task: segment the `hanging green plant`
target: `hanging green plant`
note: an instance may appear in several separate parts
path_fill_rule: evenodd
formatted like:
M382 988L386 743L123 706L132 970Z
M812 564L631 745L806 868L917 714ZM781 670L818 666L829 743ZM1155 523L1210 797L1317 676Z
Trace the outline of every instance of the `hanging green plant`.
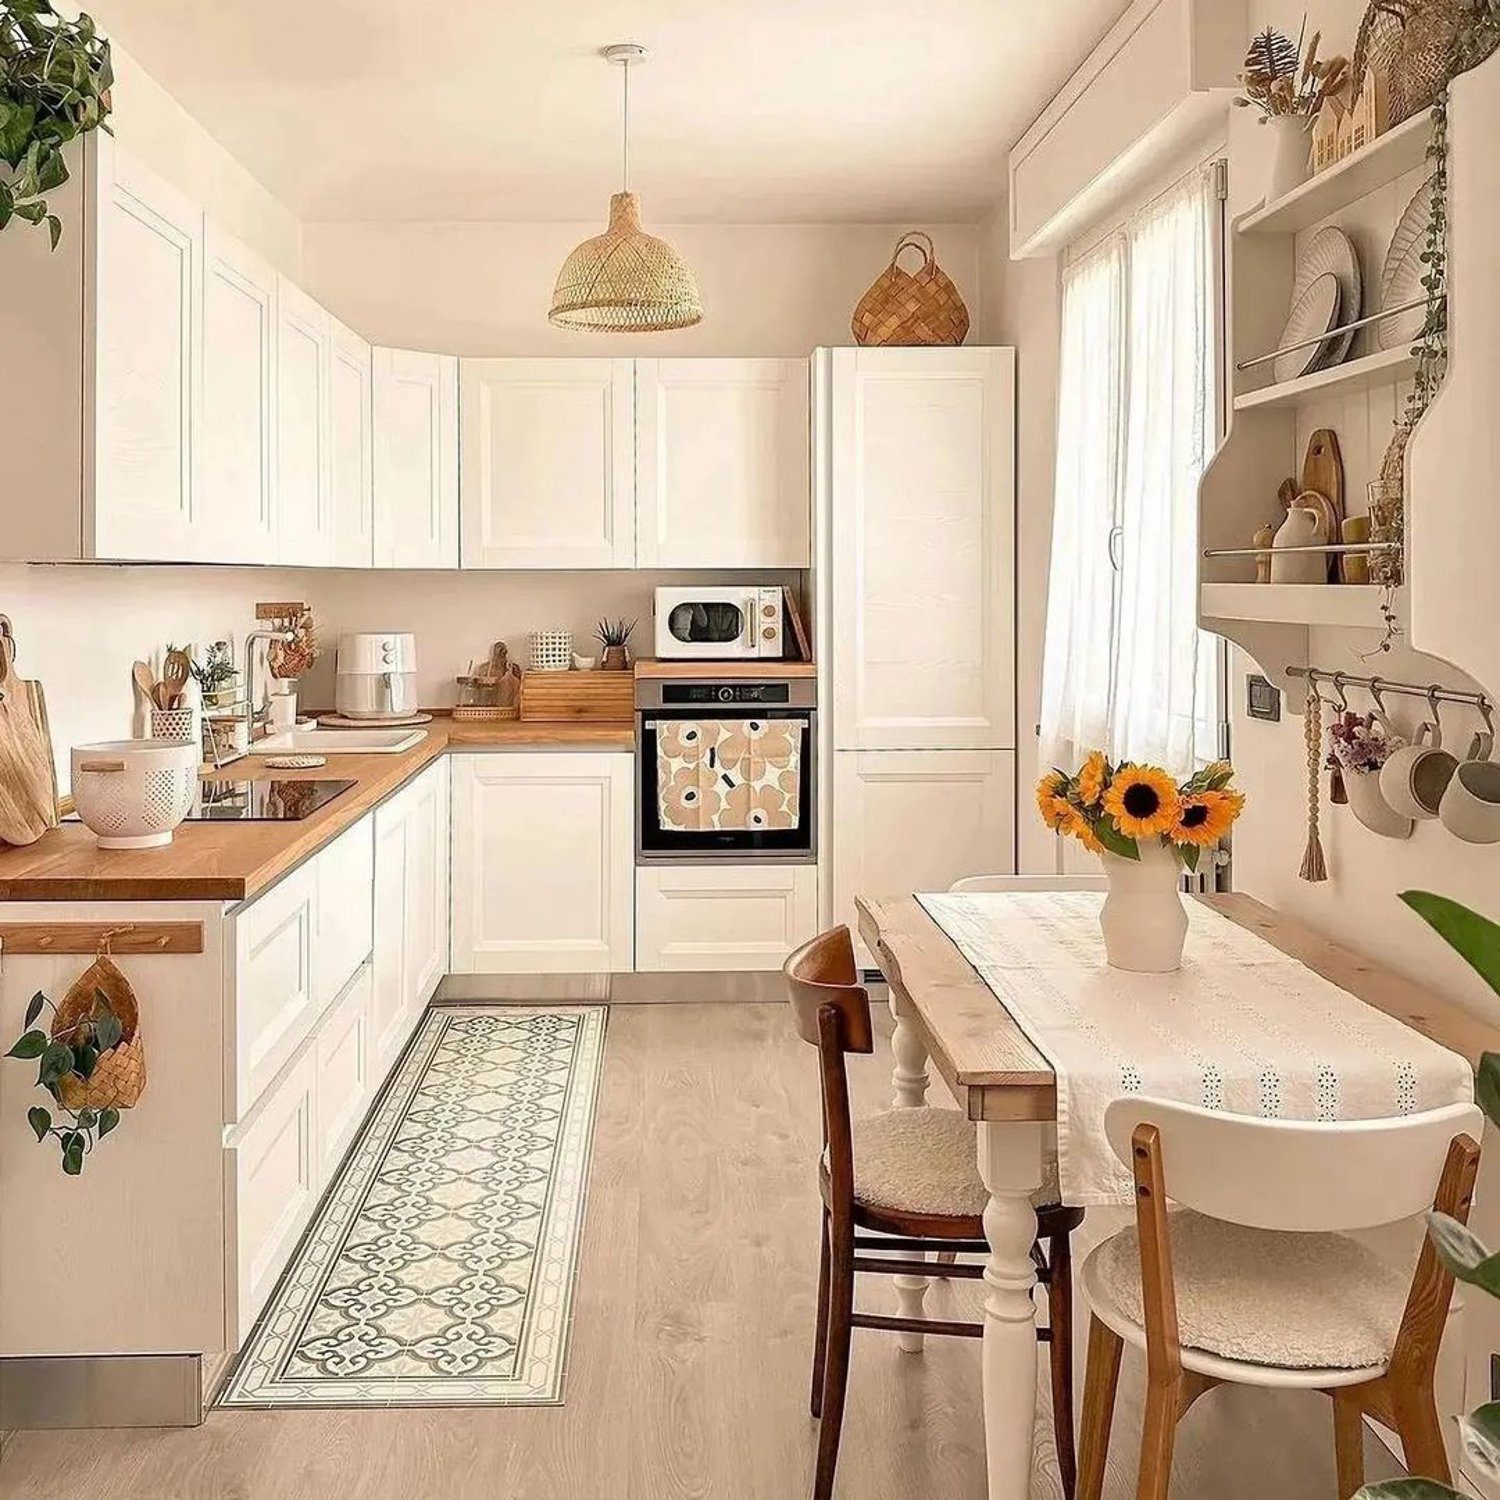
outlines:
M69 179L64 150L71 141L105 125L111 109L110 92L114 79L109 42L98 34L94 21L85 13L72 22L58 15L49 0L0 0L0 160L8 170L0 173L0 230L15 217L35 226L45 224L54 250L62 236L62 221L48 209L47 197Z

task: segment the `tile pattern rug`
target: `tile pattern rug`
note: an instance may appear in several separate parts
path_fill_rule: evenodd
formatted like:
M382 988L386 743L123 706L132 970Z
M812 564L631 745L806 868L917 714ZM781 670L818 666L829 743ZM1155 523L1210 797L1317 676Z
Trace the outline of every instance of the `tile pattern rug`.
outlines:
M273 1295L217 1405L228 1407L320 1406L543 1405L560 1403L605 1024L602 1007L487 1007L436 1008L428 1014L336 1178L287 1273Z

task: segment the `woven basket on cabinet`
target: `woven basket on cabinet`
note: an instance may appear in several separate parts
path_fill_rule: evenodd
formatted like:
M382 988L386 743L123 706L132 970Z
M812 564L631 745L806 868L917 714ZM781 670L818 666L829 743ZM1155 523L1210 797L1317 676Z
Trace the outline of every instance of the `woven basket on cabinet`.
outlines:
M93 1014L98 992L102 991L122 1028L119 1044L99 1055L91 1076L85 1080L71 1073L58 1082L58 1097L64 1107L76 1113L84 1109L129 1109L139 1101L146 1082L144 1043L139 1031L138 1003L129 982L107 955L100 955L71 986L58 1007L50 1030L53 1037Z
M1366 11L1357 36L1351 72L1357 88L1362 84L1367 68L1386 77L1391 127L1434 104L1451 75L1454 45L1465 15L1462 0L1373 0Z
M890 263L861 298L850 322L855 341L862 346L925 346L962 344L970 328L969 313L955 285L936 263L931 238L919 230L904 235L895 246ZM923 264L916 272L908 272L898 264L900 254L909 247L923 256Z

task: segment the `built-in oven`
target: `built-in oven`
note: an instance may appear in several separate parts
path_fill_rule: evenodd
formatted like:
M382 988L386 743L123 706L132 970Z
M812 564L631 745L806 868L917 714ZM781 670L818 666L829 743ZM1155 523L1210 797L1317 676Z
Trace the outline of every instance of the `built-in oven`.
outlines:
M779 677L771 673L745 680L653 678L637 678L637 861L645 864L723 857L810 864L816 860L817 772L816 687L812 677Z

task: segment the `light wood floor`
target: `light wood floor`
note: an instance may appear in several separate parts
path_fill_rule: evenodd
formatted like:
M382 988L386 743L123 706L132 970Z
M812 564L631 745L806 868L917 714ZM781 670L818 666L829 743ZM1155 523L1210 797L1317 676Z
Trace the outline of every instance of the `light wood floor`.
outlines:
M611 1013L565 1403L563 1408L332 1412L214 1412L199 1430L14 1434L0 1461L0 1492L9 1500L70 1500L93 1493L124 1500L670 1500L797 1500L807 1493L816 1431L806 1405L814 1301L816 1110L815 1061L776 1005L627 1005ZM981 1500L985 1493L977 1343L930 1339L924 1356L902 1355L888 1335L857 1332L840 1472L840 1500ZM1174 1496L1231 1500L1324 1500L1334 1494L1330 1414L1323 1398L1222 1391L1202 1401L1182 1427ZM1128 1357L1112 1457L1111 1500L1133 1495L1140 1371ZM863 1109L885 1106L889 1052L858 1062L857 1099ZM976 1290L962 1283L929 1294L930 1311L970 1317ZM1035 1496L1053 1496L1050 1447L1043 1436ZM866 1306L893 1296L879 1286L861 1289Z

